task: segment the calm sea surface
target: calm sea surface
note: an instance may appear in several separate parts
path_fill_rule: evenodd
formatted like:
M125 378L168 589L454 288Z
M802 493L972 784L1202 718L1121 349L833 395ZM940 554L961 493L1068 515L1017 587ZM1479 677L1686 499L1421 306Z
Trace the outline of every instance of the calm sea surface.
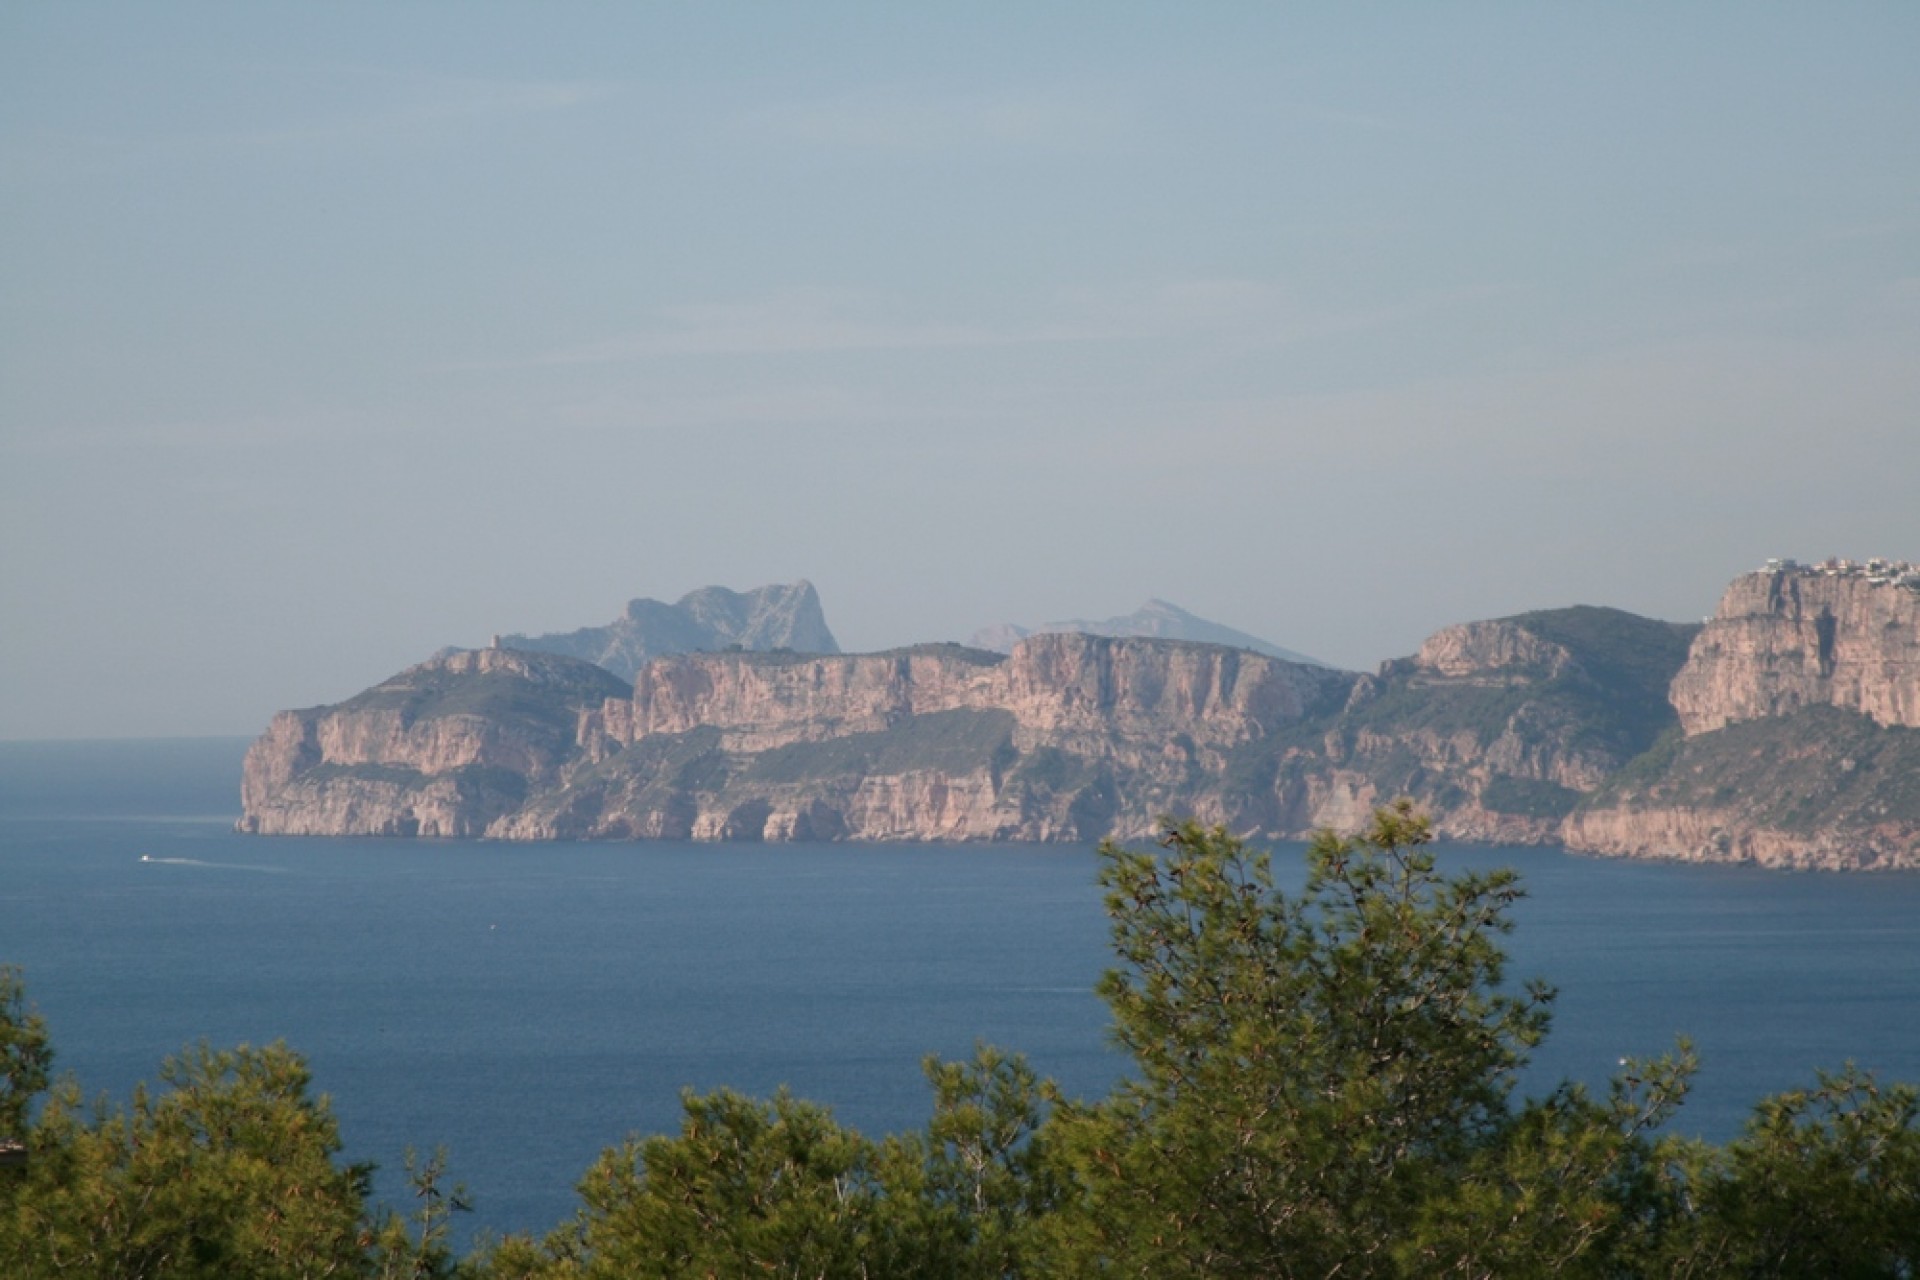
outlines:
M679 1090L725 1085L764 1095L784 1083L870 1133L919 1126L927 1113L920 1058L965 1055L977 1039L1018 1050L1076 1094L1101 1093L1125 1066L1104 1044L1105 1012L1090 990L1109 957L1090 847L599 844L578 846L234 836L240 740L127 743L0 744L0 961L23 965L31 998L50 1023L61 1067L120 1099L184 1044L286 1041L303 1052L343 1123L348 1157L398 1169L403 1148L444 1146L478 1204L467 1229L547 1230L573 1211L572 1185L599 1150L628 1134L677 1128ZM1899 1080L1920 1081L1920 874L1839 876L1612 862L1538 850L1456 848L1442 854L1450 866L1516 865L1531 890L1510 941L1514 978L1543 977L1560 987L1555 1032L1536 1062L1535 1088L1565 1076L1600 1082L1621 1055L1657 1053L1688 1033L1705 1065L1678 1127L1716 1139L1732 1136L1751 1101L1851 1059ZM1281 846L1276 862L1298 883L1298 847Z

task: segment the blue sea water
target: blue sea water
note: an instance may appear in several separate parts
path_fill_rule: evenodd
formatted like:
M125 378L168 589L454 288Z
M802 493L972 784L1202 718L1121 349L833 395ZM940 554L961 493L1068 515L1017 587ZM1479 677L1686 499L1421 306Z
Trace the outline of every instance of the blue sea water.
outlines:
M1109 957L1091 847L597 844L255 838L233 835L240 740L126 743L0 744L0 962L20 964L60 1057L87 1090L123 1097L168 1054L203 1038L217 1046L284 1039L304 1053L341 1120L349 1159L382 1163L381 1192L396 1197L402 1149L444 1145L477 1204L465 1230L547 1230L573 1211L572 1186L598 1151L627 1135L677 1128L679 1091L729 1086L764 1095L785 1084L869 1133L918 1127L928 1111L920 1058L964 1055L980 1040L1019 1050L1074 1094L1102 1093L1126 1066L1105 1044L1106 1013L1090 989ZM1892 1078L1920 1082L1920 874L1828 875L1594 860L1549 850L1450 848L1448 866L1517 866L1530 889L1509 942L1514 979L1542 976L1560 988L1555 1028L1527 1083L1537 1090L1564 1076L1599 1083L1621 1056L1657 1054L1688 1033L1705 1065L1677 1127L1718 1140L1732 1136L1753 1101L1850 1059ZM1288 884L1298 884L1298 846L1279 847L1276 859Z

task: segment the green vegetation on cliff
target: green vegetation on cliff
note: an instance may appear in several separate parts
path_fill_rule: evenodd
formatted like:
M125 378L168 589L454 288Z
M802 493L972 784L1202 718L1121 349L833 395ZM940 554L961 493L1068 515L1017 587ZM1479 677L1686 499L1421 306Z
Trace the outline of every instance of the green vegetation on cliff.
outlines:
M463 718L485 723L495 731L520 738L544 753L557 756L572 750L580 711L599 707L605 700L631 697L632 687L591 663L549 654L517 653L503 659L500 651L478 651L416 666L334 707L304 714L351 715L358 712L395 712L403 729L428 721ZM456 664L462 661L483 663L491 659L501 665L468 670ZM517 789L523 799L529 789L523 777ZM498 786L490 794L505 794Z
M1879 725L1867 716L1830 706L1812 706L1781 716L1739 722L1718 730L1688 737L1675 730L1584 799L1582 808L1599 810L1629 803L1638 807L1723 810L1736 806L1752 822L1783 832L1805 834L1852 829L1883 823L1920 824L1920 729Z
M778 747L753 756L741 773L746 782L788 784L852 776L891 776L929 769L956 776L991 770L1004 751L1010 750L1015 721L1011 711L956 709L908 717L888 729Z

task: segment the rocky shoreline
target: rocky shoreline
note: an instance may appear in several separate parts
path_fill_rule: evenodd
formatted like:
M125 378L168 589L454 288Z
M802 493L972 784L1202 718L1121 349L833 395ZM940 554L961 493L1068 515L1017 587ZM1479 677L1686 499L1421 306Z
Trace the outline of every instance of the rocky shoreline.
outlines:
M1907 583L1793 567L1737 578L1703 628L1581 606L1458 625L1434 633L1415 654L1364 676L1215 644L1046 631L1020 640L1007 655L951 644L859 655L740 651L668 653L639 665L632 683L576 657L509 646L444 653L340 705L280 713L246 758L240 830L257 833L563 839L1066 841L1150 836L1170 813L1277 840L1361 824L1377 804L1412 795L1447 839L1564 846L1598 854L1830 869L1920 867L1920 592Z

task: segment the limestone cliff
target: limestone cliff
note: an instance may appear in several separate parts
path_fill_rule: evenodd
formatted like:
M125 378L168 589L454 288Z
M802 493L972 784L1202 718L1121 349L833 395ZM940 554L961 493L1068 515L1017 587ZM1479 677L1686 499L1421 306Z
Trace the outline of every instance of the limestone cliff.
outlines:
M532 791L553 777L574 752L580 718L589 708L627 692L627 686L597 666L554 655L493 649L457 652L420 664L339 705L279 713L248 753L243 769L241 831L269 834L373 834L467 836L484 834L495 819L518 808Z
M494 833L523 838L633 834L735 839L1008 840L1088 839L1113 832L1146 833L1163 812L1201 810L1226 752L1288 723L1339 706L1353 677L1217 646L1052 633L1024 640L1008 658L951 644L856 656L694 654L659 660L642 673L629 700L610 700L581 722L583 765L564 792L537 799Z
M1576 607L1448 627L1430 637L1415 656L1383 664L1378 674L1358 680L1340 716L1311 726L1313 737L1280 734L1242 754L1239 767L1253 778L1273 777L1272 791L1243 788L1239 824L1294 836L1324 826L1353 830L1379 805L1403 794L1414 798L1449 838L1510 843L1553 842L1565 815L1600 782L1650 746L1673 720L1664 689L1682 660L1694 629L1607 609Z
M1673 683L1671 697L1687 734L1699 734L1742 721L1787 714L1805 707L1828 705L1856 711L1885 726L1920 727L1920 590L1889 575L1780 568L1743 575L1728 587L1716 613L1695 641L1686 664Z
M1920 868L1920 729L1881 726L1857 712L1813 705L1783 715L1743 721L1693 735L1674 735L1607 783L1568 819L1564 833L1567 846L1594 853L1806 869Z
M1277 839L1363 824L1374 806L1410 795L1451 839L1567 845L1603 853L1831 867L1920 866L1920 725L1914 725L1915 577L1768 571L1736 582L1705 629L1581 606L1448 627L1370 676L1299 664L1224 645L1061 632L1026 636L1006 655L949 644L859 655L732 651L668 654L645 663L631 686L578 658L503 648L451 654L418 666L344 703L278 715L247 756L241 829L260 833L478 835L507 839L1060 840L1145 836L1169 813Z
M1920 867L1920 572L1900 562L1831 562L1813 568L1778 562L1732 582L1670 687L1679 726L1653 749L1595 790L1568 819L1563 835L1569 847L1599 853L1806 868Z
M1206 810L1227 752L1343 703L1354 677L1219 646L1050 633L1023 642L1010 657L945 644L872 655L684 654L654 660L630 691L574 659L501 650L457 654L422 665L339 707L281 714L248 756L242 830L268 833L488 835L509 838L629 837L759 839L1086 839L1116 830L1146 833L1162 812ZM462 673L497 677L485 698L459 684ZM555 691L545 702L530 687L537 675ZM520 721L535 704L543 709L533 732ZM500 722L471 712L486 701Z
M1679 649L1671 627L1605 611L1563 612L1448 629L1415 656L1368 678L1216 645L1055 632L1028 637L1008 656L946 644L876 654L690 653L654 659L630 690L584 664L554 655L488 650L430 661L343 705L279 716L249 756L243 829L264 832L480 834L506 838L945 839L1043 840L1145 835L1169 812L1283 837L1364 817L1371 805L1407 792L1423 799L1451 835L1541 839L1577 795L1638 748L1605 727L1646 693L1595 682L1593 648L1638 628Z

